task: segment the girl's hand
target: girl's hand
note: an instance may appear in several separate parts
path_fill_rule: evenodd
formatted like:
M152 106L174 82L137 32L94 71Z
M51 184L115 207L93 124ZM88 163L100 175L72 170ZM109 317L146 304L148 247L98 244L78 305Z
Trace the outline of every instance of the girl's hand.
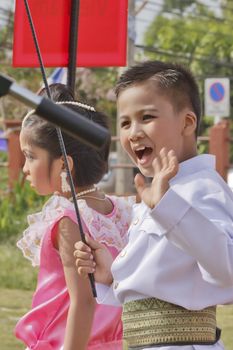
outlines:
M86 244L81 241L75 243L75 248L74 255L76 259L77 272L81 276L86 278L89 273L94 273L95 281L101 283L108 285L112 285L113 278L111 272L111 267L113 260L112 256L106 247L98 242L92 239L88 236L86 236Z
M139 174L136 175L135 180L135 185L138 193L141 198L151 209L155 207L159 202L169 188L169 180L177 174L179 165L177 158L173 150L168 151L164 148L162 148L158 156L154 159L153 163L154 173L154 177L149 187L145 182L143 176Z

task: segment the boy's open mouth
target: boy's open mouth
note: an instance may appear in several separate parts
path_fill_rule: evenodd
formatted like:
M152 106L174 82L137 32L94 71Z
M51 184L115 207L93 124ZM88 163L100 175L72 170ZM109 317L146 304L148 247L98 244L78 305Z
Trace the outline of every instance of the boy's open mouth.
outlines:
M145 159L146 160L148 156L150 156L152 152L153 151L151 147L145 147L139 150L135 150L135 153L138 159L141 160Z

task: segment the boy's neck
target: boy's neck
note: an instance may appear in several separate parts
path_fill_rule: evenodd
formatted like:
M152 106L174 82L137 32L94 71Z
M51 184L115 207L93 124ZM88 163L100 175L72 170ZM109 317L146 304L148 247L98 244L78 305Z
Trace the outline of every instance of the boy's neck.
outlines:
M179 161L179 163L180 163L187 160L192 158L198 155L197 150L196 148L189 151L190 152L185 152L185 153L181 158Z

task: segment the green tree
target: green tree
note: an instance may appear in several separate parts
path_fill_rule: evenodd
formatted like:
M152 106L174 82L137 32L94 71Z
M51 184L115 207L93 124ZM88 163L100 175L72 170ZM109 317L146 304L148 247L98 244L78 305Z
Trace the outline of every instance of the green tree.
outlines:
M183 1L179 0L164 0L163 9L163 11L167 11L174 10L174 9L178 11L182 14L189 6L196 2L192 0L187 0Z
M192 5L182 14L171 10L168 17L163 8L160 13L154 20L149 27L145 35L145 44L148 50L152 52L147 54L151 57L158 56L164 60L172 60L185 63L190 66L196 75L209 76L213 74L221 76L224 75L231 76L233 65L232 61L233 47L232 35L233 25L233 11L225 10L228 14L226 19L223 7L221 17L216 15L205 6L196 1L191 1ZM173 3L180 3L178 0Z
M233 56L233 42L232 38L233 26L233 6L232 1L222 1L220 8L216 12L216 7L204 5L197 1L193 1L165 0L164 5L160 12L151 23L145 35L144 41L145 43L144 51L146 56L151 59L158 59L182 63L190 67L199 81L201 94L203 94L204 84L204 79L208 77L228 77L232 79L233 64L232 60ZM207 129L210 125L210 119L203 119L202 126L202 133L205 134ZM233 86L231 89L231 101L233 97Z

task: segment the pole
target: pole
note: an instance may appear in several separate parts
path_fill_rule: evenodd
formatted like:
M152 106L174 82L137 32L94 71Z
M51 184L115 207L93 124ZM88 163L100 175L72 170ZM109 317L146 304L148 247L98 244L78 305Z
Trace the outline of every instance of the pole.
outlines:
M70 23L69 40L69 50L68 65L67 82L67 86L69 86L74 93L75 90L76 71L77 57L77 52L78 30L79 14L80 4L80 0L72 0L71 5Z
M68 63L67 82L67 86L70 87L74 95L75 95L75 86L76 74L77 56L78 28L79 18L80 0L72 0L71 5L70 23L69 40L69 54ZM91 272L90 274L88 274L93 295L95 297L97 296L95 286L94 276ZM81 223L80 216L77 216L80 228L81 238L82 236L82 227ZM76 211L78 212L78 206L74 195L74 203ZM85 236L84 235L82 239L85 243Z
M129 0L128 11L128 29L127 52L127 66L132 66L134 63L134 55L135 47L134 43L135 39L135 0ZM126 195L134 190L134 181L133 168L119 168L116 172L116 182L115 191L117 195ZM121 164L132 164L128 156L122 148L119 142L117 144L117 162ZM119 120L117 123L117 132L119 136Z

